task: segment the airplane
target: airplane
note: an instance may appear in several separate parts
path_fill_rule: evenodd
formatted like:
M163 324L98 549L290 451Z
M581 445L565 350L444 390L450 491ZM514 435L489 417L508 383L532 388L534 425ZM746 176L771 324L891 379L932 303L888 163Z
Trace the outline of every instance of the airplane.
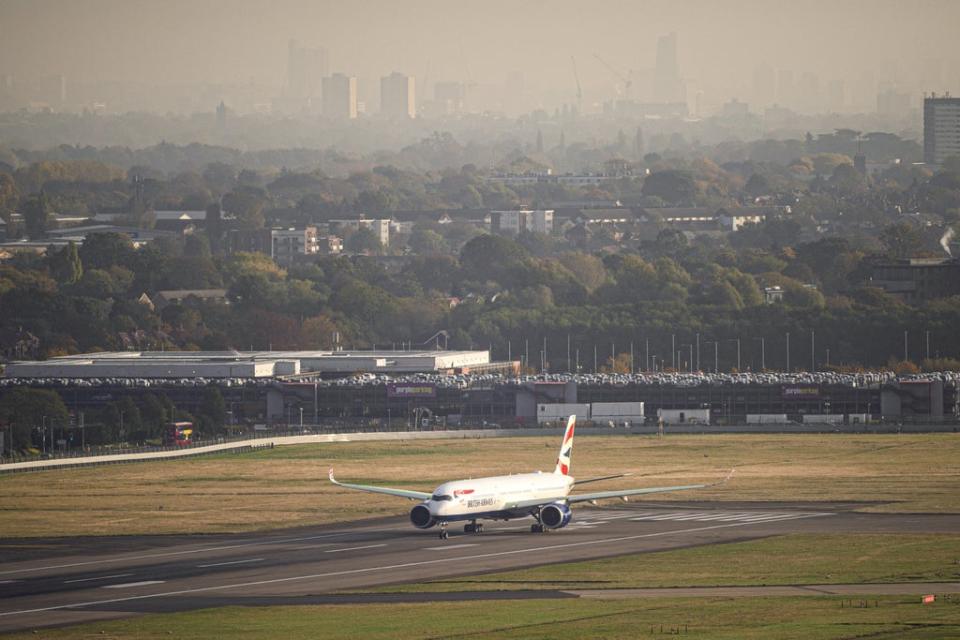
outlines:
M570 474L571 458L576 419L572 414L568 419L556 465L553 473L536 472L451 481L442 484L432 493L340 482L335 479L332 467L329 471L329 482L341 487L367 492L384 494L421 501L410 510L409 518L414 527L424 529L440 526L439 539L448 539L447 525L456 521L469 521L464 526L464 533L483 533L482 519L507 520L532 516L536 521L531 527L532 533L542 533L567 526L573 518L570 505L583 502L595 503L599 500L618 498L627 501L629 496L705 488L725 483L733 475L733 469L722 481L714 483L607 491L571 495L571 490L579 485L628 476L621 474L577 481Z

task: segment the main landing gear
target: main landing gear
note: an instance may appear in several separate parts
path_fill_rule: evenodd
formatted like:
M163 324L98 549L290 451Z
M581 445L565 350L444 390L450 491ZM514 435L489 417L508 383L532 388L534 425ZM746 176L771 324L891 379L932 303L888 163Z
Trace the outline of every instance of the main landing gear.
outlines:
M530 515L532 515L538 521L530 526L531 533L546 533L548 530L542 523L539 510Z
M484 528L482 523L478 523L475 519L470 523L464 525L464 532L467 533L479 534L483 533Z

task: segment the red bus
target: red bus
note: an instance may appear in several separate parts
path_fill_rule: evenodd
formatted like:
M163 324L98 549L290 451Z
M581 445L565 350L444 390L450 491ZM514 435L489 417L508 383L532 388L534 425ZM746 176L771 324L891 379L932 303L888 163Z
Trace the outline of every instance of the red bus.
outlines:
M185 421L167 423L163 437L164 446L187 446L192 444L192 437L194 426L192 422Z

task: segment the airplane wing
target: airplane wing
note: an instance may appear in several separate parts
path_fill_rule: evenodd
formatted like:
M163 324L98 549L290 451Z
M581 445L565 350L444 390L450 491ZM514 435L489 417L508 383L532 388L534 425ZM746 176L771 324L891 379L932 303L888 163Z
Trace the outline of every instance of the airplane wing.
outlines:
M337 481L334 476L332 467L329 471L329 480L334 484L345 488L374 493L378 493L406 498L413 500L419 500L423 501L427 500L431 497L430 493L376 486L345 483Z
M643 488L639 489L617 490L573 495L567 496L567 502L572 504L574 503L614 498L624 498L630 496L688 490L712 487L724 484L733 476L734 470L732 469L723 480L714 483L660 487Z
M554 502L566 502L570 504L614 498L624 498L629 496L677 491L706 488L724 484L735 474L732 469L723 480L714 483L633 489L608 491L573 495L555 498L520 501L506 504L505 509L523 509L541 506Z
M613 479L624 477L627 477L633 475L632 473L622 473L624 474L619 474L582 480L575 480L574 486L590 483Z

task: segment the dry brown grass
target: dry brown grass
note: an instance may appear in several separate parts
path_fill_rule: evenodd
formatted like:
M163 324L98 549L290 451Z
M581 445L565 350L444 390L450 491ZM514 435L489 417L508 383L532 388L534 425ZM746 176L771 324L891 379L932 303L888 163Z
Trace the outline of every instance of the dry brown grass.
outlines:
M228 532L318 524L405 513L411 503L386 496L351 494L326 482L327 468L333 465L339 479L429 490L444 480L535 469L552 470L558 444L557 437L305 445L247 454L0 476L0 538L36 536ZM574 453L574 472L581 478L631 471L635 476L594 486L607 488L700 482L721 479L732 466L738 470L732 483L705 490L650 496L650 500L763 500L884 502L866 510L914 512L960 512L960 434L922 435L764 435L674 436L663 439L637 436L578 437Z

